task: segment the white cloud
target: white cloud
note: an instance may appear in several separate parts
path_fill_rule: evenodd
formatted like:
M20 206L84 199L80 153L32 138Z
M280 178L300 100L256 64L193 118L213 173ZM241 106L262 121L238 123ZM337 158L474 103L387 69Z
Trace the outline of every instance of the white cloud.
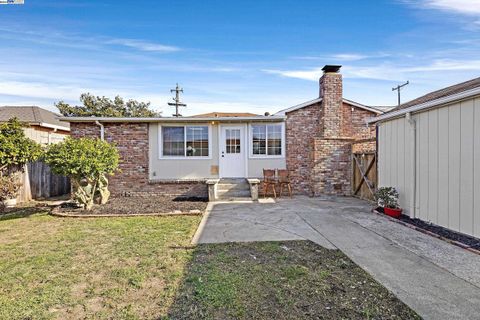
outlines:
M369 56L360 54L346 53L343 54L336 54L331 57L334 58L334 59L344 61L354 61L361 60L369 58Z
M141 40L135 39L112 39L105 42L108 44L120 45L137 49L142 51L161 52L175 52L181 50L180 48L174 46L170 46Z
M351 65L346 66L341 70L345 78L356 78L382 80L394 81L407 79L411 74L421 74L424 76L429 73L456 71L480 71L480 60L465 60L443 59L437 59L429 64L421 65L403 65L399 63L395 64L391 63L385 63L378 65L357 66ZM309 69L301 70L277 70L267 69L262 71L266 73L279 75L285 77L316 81L323 75L322 66Z
M471 15L480 15L480 1L476 0L424 0L423 3L424 6L430 8L437 9L448 12L454 12L462 14Z
M382 58L390 56L389 54L383 53L368 54L352 53L338 53L336 54L325 55L315 56L301 56L293 57L293 59L304 60L312 60L333 61L356 61L369 59Z

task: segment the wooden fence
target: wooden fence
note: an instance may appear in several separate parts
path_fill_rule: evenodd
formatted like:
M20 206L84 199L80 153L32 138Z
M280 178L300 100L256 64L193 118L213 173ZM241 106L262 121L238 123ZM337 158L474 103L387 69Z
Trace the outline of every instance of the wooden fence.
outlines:
M43 162L39 161L27 164L28 169L28 173L30 182L30 188L33 199L46 198L58 196L70 193L71 187L69 178L52 173L51 168Z
M69 178L57 175L52 173L50 167L43 162L39 161L29 163L22 168L14 167L8 169L7 174L18 174L21 185L17 199L18 203L27 202L33 199L40 199L64 195L70 193L71 187Z
M377 186L377 158L376 153L372 152L368 153L352 153L352 194L357 197L368 200L374 200L374 194L376 190Z

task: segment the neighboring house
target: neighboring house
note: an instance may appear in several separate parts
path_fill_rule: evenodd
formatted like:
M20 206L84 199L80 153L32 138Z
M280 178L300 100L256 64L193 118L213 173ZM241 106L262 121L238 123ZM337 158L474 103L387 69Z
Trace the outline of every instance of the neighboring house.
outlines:
M473 236L480 237L480 78L472 80L436 91L404 104L393 110L369 121L378 123L378 170L380 186L394 186L399 192L401 206L410 217L426 221Z
M41 108L36 106L4 106L0 108L0 122L5 122L14 117L27 126L24 129L26 136L39 143L44 144L56 143L61 141L70 134L70 128L69 123L59 121L58 119L61 115Z
M24 131L27 137L43 145L51 144L60 142L70 135L70 127L69 123L58 121L61 115L41 108L36 106L4 106L0 108L0 123L5 122L12 118L16 117L21 123L25 125ZM40 199L67 194L70 192L70 180L66 177L60 176L53 174L48 166L44 163L40 161L27 164L22 170L21 179L22 184L17 199L18 202L26 202L35 199Z
M320 97L307 103L292 107L273 115L260 115L240 113L223 113L217 112L190 117L140 118L110 118L80 117L62 118L71 123L72 137L103 137L108 141L116 143L121 155L120 172L111 178L110 185L113 194L163 194L193 196L207 196L205 180L221 178L262 178L264 169L290 169L295 192L310 195L323 193L334 194L350 194L351 153L353 141L362 137L374 137L376 131L366 126L366 120L383 112L342 98L342 77L337 66L326 66L320 82Z

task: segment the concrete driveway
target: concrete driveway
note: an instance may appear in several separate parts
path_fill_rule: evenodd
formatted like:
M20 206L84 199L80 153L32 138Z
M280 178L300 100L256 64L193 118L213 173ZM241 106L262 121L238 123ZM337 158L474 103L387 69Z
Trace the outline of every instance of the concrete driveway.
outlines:
M281 199L275 203L237 203L215 204L210 212L205 215L194 239L198 243L237 242L308 239L330 249L339 249L412 308L425 319L480 319L480 256L398 224L380 216L370 213L371 206L366 202L351 198L318 198L296 197L292 199Z

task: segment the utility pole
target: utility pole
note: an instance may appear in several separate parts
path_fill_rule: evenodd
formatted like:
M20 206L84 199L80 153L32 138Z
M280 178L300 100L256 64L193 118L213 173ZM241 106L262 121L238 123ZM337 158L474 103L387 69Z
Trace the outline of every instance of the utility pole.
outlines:
M176 109L175 114L172 115L175 117L179 117L183 116L179 113L179 107L186 107L187 105L181 102L180 99L180 93L183 93L183 89L179 87L178 82L175 89L172 89L169 91L174 92L175 92L175 97L171 99L175 100L174 101L174 103L169 102L168 105L173 106L175 106Z
M392 88L392 91L397 91L398 95L398 106L400 106L401 102L401 89L410 83L409 82L408 80L406 83L399 85L395 86L397 87Z

